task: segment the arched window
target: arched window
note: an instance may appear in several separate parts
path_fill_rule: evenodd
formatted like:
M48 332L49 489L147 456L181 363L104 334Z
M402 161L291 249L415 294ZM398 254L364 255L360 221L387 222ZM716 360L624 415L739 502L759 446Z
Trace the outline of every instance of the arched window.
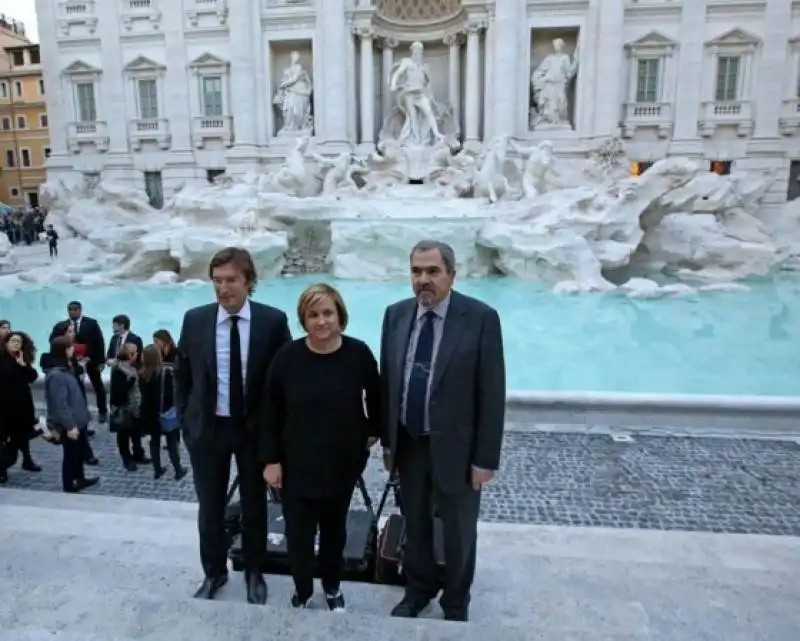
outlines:
M397 22L419 22L443 20L454 16L461 11L461 0L378 0L378 14L386 19Z

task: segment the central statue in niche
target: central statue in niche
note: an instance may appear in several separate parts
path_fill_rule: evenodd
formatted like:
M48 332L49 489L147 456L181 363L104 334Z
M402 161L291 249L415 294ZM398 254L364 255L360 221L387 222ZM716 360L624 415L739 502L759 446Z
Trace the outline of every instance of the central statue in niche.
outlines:
M417 41L410 45L411 56L404 58L393 66L389 75L389 89L396 94L397 104L388 115L379 137L379 145L391 142L404 146L432 146L440 140L455 140L459 131L453 115L452 107L439 104L432 95L431 82L428 66L423 57L424 47L421 42Z

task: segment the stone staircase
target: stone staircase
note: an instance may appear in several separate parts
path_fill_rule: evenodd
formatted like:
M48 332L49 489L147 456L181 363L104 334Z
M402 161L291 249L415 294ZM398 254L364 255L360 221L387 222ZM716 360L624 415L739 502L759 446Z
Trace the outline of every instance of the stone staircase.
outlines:
M292 587L288 576L269 577L270 597L267 606L246 605L243 579L235 572L217 601L197 601L190 596L200 579L195 530L196 506L190 504L0 489L0 641L141 641L350 640L583 641L794 641L800 622L795 605L800 595L796 578L800 563L800 542L790 538L746 537L732 545L713 535L490 525L482 526L478 573L470 624L441 622L437 605L421 620L394 619L386 615L402 593L397 587L352 583L343 586L349 612L329 614L318 597L312 609L296 612L287 606ZM742 550L749 550L750 557L735 557ZM720 570L719 559L728 559Z

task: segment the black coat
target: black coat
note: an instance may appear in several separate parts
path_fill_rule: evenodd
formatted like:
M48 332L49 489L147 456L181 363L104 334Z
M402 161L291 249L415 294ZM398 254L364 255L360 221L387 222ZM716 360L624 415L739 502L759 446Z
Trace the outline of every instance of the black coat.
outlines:
M87 346L87 356L89 360L89 366L96 367L105 363L106 346L102 331L98 323L95 319L84 316L81 320L79 330L75 336L75 343L83 344Z
M139 383L141 394L140 422L142 433L158 437L161 433L160 414L174 407L174 379L172 367L164 367L158 374L149 380L139 379ZM163 386L163 398L162 395L162 384Z
M0 440L10 439L16 441L34 438L37 419L35 412L31 385L38 378L38 374L32 366L20 366L8 352L3 352L0 356L0 390L2 390L2 401L0 401Z

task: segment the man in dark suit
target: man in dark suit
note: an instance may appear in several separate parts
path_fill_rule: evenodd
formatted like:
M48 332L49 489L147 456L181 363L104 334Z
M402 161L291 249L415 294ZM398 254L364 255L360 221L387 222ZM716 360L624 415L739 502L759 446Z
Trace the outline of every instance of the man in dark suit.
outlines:
M83 315L82 304L78 301L68 302L68 312L69 320L72 324L75 332L74 342L85 346L87 360L85 368L88 377L96 396L99 422L104 424L107 420L107 397L105 387L101 375L106 361L105 356L105 343L103 334L98 322L94 319Z
M109 343L106 355L107 362L110 366L116 361L122 347L126 344L134 344L137 348L137 354L136 365L140 366L143 348L142 338L130 331L131 323L130 318L126 315L121 314L116 316L112 320L113 335Z
M501 326L497 312L486 304L452 290L455 273L455 255L450 245L435 241L422 241L413 248L410 259L414 298L388 306L383 319L381 350L384 466L399 475L407 538L402 566L407 580L404 598L392 611L393 616L415 618L443 588L440 604L447 620L466 621L476 561L477 526L482 485L490 481L499 464L504 430L505 404L505 369ZM433 555L433 509L441 519L444 537L445 579L442 587Z
M198 522L201 560L206 578L194 596L211 600L227 580L227 539L224 526L226 492L230 478L230 460L235 455L240 486L247 599L250 603L266 603L267 587L260 570L265 562L267 530L266 490L258 455L259 424L265 413L263 388L267 370L276 352L291 339L287 317L283 311L249 300L258 279L252 259L246 249L225 248L212 257L209 270L218 302L189 310L185 315L179 340L176 373L176 405L181 421L184 441L190 456L199 506Z

